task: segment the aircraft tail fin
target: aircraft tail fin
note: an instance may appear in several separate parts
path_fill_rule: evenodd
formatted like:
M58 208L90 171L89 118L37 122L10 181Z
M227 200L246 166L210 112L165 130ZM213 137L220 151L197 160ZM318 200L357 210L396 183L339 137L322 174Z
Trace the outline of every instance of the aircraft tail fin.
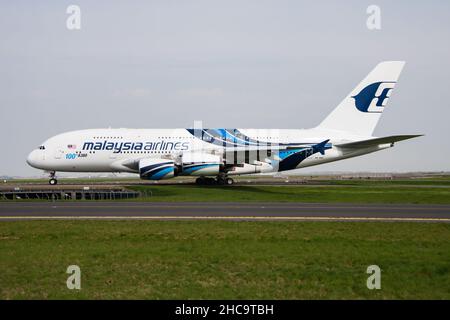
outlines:
M327 130L334 130L350 132L356 135L367 136L372 136L374 130L388 101L405 63L404 61L386 61L380 63L370 72L366 78L355 87L344 99L321 123L318 128Z

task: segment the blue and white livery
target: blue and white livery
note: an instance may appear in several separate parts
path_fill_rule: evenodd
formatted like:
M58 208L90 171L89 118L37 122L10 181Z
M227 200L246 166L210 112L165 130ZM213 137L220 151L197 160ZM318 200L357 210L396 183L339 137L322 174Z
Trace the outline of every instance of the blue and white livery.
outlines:
M378 64L369 74L317 127L310 129L263 129L207 128L197 127L187 129L97 129L68 132L50 138L29 154L27 161L30 166L50 172L50 184L56 184L55 172L127 172L139 174L142 179L154 180L167 179L179 176L197 176L197 184L208 183L233 184L232 175L282 172L362 155L392 147L395 142L416 137L419 135L398 135L379 138L372 135L381 115L389 100L404 65L403 61L389 61Z

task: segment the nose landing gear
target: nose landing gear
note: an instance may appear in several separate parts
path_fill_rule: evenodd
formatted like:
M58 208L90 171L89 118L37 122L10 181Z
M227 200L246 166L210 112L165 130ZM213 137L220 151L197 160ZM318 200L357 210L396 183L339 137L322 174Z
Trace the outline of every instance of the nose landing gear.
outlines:
M56 174L55 176L56 172L52 171L51 173L50 171L50 177L49 184L52 185L56 185L57 183Z

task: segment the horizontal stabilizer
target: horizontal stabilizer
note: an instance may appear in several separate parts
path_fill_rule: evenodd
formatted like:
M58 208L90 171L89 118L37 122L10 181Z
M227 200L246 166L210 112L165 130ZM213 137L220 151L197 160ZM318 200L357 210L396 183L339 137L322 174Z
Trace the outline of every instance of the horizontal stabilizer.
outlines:
M394 143L400 141L409 139L422 136L424 135L396 135L394 136L390 136L365 140L354 142L340 144L336 144L335 146L341 148L365 148L374 146L382 144Z

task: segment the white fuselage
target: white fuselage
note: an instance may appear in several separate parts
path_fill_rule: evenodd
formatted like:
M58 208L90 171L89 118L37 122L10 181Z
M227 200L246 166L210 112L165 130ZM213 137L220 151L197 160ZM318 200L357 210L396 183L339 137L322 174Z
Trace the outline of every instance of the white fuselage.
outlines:
M198 139L186 129L93 129L68 132L54 136L46 141L37 149L32 151L26 161L33 167L48 171L75 172L138 172L137 167L125 165L144 159L152 158L157 159L172 159L183 154L199 152L206 154L221 154L227 148ZM287 144L314 144L328 139L332 147L323 154L319 153L313 154L297 165L294 169L311 166L377 151L389 146L377 146L347 152L333 145L349 142L363 140L372 138L352 135L343 132L314 129L303 130L295 129L238 129L241 133L251 139L268 142L272 145Z

